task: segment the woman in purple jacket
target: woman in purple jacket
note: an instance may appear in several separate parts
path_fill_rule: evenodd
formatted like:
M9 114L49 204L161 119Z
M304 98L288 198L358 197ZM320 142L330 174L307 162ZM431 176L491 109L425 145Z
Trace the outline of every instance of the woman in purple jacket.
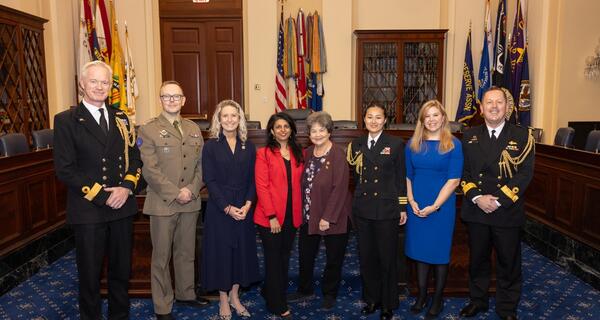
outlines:
M338 290L340 285L342 265L348 240L348 223L351 210L351 195L348 190L349 180L349 169L344 151L341 147L334 145L330 138L333 127L333 122L330 115L324 112L315 112L307 118L309 137L313 145L307 148L305 152L305 167L302 179L303 215L303 223L300 228L299 246L300 273L299 278L298 291L288 297L288 301L296 301L308 299L314 296L313 279L314 264L320 241L324 238L327 258L322 283L323 299L321 309L330 310L335 306Z

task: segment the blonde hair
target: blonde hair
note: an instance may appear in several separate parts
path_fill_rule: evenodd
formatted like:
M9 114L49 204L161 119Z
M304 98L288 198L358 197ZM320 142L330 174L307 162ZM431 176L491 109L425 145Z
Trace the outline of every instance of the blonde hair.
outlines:
M440 142L438 148L438 152L442 154L448 152L454 148L453 137L451 133L447 114L442 104L436 100L430 100L425 102L419 111L418 118L415 130L411 140L410 147L413 152L421 152L423 141L427 139L427 130L424 125L425 116L429 109L436 107L443 117L443 122L440 131Z
M243 110L239 104L233 100L223 100L217 104L215 111L212 118L211 125L209 131L210 137L218 139L222 129L221 127L220 118L221 112L224 107L230 106L236 108L238 114L239 120L237 134L241 141L244 142L247 140L247 129L245 116Z

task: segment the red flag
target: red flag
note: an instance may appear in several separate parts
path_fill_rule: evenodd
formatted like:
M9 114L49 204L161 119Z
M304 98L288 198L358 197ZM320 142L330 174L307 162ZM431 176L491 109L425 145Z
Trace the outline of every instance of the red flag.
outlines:
M283 7L281 14L278 35L277 58L276 87L275 92L276 108L275 112L284 111L287 107L287 88L285 80L283 74L283 54L284 56L283 47L284 38L283 25Z
M296 86L298 102L297 107L299 109L307 109L307 93L306 76L304 58L306 51L306 32L304 14L302 10L299 10L297 18L297 35L298 39L297 44L298 60L297 58L298 66L298 75L296 79Z

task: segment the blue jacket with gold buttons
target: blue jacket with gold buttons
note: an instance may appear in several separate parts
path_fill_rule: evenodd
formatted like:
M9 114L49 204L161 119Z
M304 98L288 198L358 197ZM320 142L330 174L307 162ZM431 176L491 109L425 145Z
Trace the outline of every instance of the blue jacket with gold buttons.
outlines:
M137 204L133 193L141 173L142 163L136 141L134 129L126 114L107 105L109 128L108 134L104 134L96 121L82 103L78 107L58 113L54 119L54 163L57 177L67 186L67 223L75 224L98 223L120 219L137 213ZM131 190L130 195L125 204L119 209L113 209L104 204L110 195L104 188L117 186L125 187Z
M406 177L406 172L404 156L404 143L402 139L382 133L373 148L369 149L367 143L368 136L357 137L348 145L347 160L353 168L355 187L353 205L353 214L359 217L374 220L396 219L400 217L400 212L406 211L407 200Z
M526 128L506 123L496 142L492 142L486 126L482 125L468 130L464 133L462 141L464 160L463 175L461 185L465 197L462 205L461 216L464 221L504 227L511 227L520 226L525 222L524 203L524 194L533 174L535 144L533 138ZM487 194L497 197L501 207L491 213L486 213L477 206L472 200L477 196Z

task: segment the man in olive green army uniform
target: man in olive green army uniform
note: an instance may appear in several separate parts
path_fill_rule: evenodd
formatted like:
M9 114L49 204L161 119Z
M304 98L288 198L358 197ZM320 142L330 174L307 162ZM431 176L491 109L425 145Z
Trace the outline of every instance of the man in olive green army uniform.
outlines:
M195 293L194 269L196 224L201 206L199 193L202 186L201 157L203 141L200 129L193 121L181 118L180 113L185 101L181 86L176 81L165 81L160 90L160 101L163 111L159 116L150 120L140 128L138 142L144 167L142 173L148 184L146 197L143 210L144 214L150 215L150 228L153 248L151 266L151 285L154 308L157 319L174 319L171 313L174 301L190 306L202 307L208 304L207 300L197 297ZM171 286L170 261L172 256L175 275L175 292Z

